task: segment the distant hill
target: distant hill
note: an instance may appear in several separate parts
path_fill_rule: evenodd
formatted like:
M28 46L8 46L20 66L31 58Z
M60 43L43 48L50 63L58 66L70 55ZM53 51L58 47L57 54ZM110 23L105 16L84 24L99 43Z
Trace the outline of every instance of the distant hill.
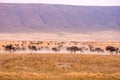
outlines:
M67 32L80 33L97 31L114 30L120 31L120 6L115 7L97 6L79 6L61 5L43 4L7 4L1 3L0 6L0 32L2 33L21 32Z

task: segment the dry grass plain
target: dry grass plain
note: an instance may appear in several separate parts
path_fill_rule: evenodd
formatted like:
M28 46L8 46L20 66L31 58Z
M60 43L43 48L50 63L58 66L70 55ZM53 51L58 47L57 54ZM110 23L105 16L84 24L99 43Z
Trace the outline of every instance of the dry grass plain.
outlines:
M120 56L104 55L98 55L80 54L32 54L34 53L26 54L17 54L11 53L7 54L3 53L5 54L0 54L0 80L120 80Z

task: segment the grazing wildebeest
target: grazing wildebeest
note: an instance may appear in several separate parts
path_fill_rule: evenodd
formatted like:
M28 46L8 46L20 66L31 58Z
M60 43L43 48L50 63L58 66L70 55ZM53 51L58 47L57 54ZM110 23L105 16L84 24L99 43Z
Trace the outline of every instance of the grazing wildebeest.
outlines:
M107 46L105 49L107 50L105 51L109 51L112 55L114 51L116 53L116 56L119 52L119 48L111 46Z
M16 49L13 45L9 44L11 45L7 45L3 46L5 45L2 46L5 48L5 51L16 52Z

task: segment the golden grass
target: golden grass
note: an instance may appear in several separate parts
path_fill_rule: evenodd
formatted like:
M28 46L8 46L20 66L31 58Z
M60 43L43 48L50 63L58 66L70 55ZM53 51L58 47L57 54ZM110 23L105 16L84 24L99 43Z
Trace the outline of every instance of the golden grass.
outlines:
M0 54L0 80L120 80L120 56L102 55L95 55L71 54L14 54L10 53L12 54Z

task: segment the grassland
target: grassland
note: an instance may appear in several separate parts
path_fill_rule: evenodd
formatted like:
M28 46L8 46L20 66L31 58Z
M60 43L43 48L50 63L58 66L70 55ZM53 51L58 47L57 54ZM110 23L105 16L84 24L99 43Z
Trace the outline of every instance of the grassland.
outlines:
M12 54L0 54L0 80L120 80L120 56L104 55L91 55L85 54L87 55L81 54L16 54L10 53Z

